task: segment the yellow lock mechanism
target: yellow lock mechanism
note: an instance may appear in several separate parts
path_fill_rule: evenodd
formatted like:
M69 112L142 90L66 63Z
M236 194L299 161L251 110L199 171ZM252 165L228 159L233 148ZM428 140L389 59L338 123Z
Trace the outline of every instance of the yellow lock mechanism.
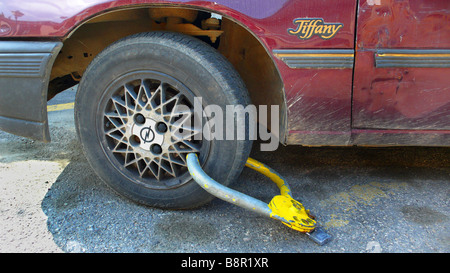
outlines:
M217 182L207 175L202 169L198 160L197 155L190 152L187 156L187 163L188 169L195 182L208 192L213 195L223 200L236 205L256 212L264 216L279 220L284 224L293 229L306 234L314 241L320 245L322 245L331 240L331 236L317 226L317 224L310 212L304 208L302 204L294 199L291 194L291 190L287 182L275 171L264 164L249 157L246 163L246 166L261 173L271 179L277 185L280 190L280 195L277 195L267 204L259 200L229 188Z
M316 223L316 221L312 219L301 203L289 197L278 195L273 198L269 204L269 208L271 208L272 212L270 217L277 219L282 218L286 220L281 222L284 224L295 230L302 232L310 232L314 230Z
M281 195L277 195L273 197L268 206L272 210L270 217L278 220L285 219L281 222L295 230L302 232L310 232L314 230L316 223L309 215L309 210L305 210L304 206L299 202L292 198L291 191L288 185L282 177L276 172L272 170L267 166L249 157L245 165L250 168L259 172L271 179L278 187L280 189Z

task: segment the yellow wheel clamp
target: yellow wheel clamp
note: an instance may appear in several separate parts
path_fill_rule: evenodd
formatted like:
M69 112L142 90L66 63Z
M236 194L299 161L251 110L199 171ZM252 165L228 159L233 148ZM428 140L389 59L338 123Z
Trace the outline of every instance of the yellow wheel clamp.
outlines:
M204 172L200 165L197 155L190 152L187 156L187 163L188 169L195 182L208 192L218 198L241 207L280 221L284 224L293 229L299 231L308 235L312 240L320 245L323 245L331 240L331 236L327 234L324 230L318 227L316 222L308 210L306 210L302 204L292 198L290 187L287 183L277 172L265 165L251 158L247 159L246 166L259 172L271 179L279 187L281 194L274 197L269 204L229 188L215 181Z

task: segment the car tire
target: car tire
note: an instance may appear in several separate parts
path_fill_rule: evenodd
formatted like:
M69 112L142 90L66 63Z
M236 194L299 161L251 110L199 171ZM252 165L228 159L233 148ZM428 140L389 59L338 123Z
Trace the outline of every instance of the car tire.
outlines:
M205 120L204 115L192 114L193 98L201 96L203 110L206 105L215 104L225 110L225 105L248 105L250 101L248 92L239 75L228 61L211 46L195 38L182 34L167 32L150 32L130 36L116 42L105 49L90 63L80 82L75 102L75 115L76 129L86 157L96 174L118 193L140 203L159 208L181 209L196 208L214 199L191 179L185 163L185 157L189 151L197 153L203 169L214 179L225 185L235 181L240 174L250 153L252 141L248 139L242 140L232 140L208 139L193 140L199 129L191 124L184 131L179 128L181 117L175 109L184 106L189 108L186 120ZM174 137L182 131L187 134L186 138ZM225 125L225 114L222 123Z

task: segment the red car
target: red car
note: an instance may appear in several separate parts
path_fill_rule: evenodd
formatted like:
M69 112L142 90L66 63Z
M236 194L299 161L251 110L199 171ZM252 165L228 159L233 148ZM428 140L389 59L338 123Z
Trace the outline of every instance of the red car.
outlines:
M144 204L172 208L186 208L199 206L212 198L193 182L186 168L186 153L197 152L204 170L221 183L228 184L238 177L250 152L252 142L250 138L231 140L193 138L202 130L193 125L183 129L184 136L180 138L180 115L184 113L187 120L206 119L194 113L194 98L202 97L200 107L236 105L278 106L270 108L280 119L269 128L278 128L279 143L286 145L397 145L450 146L450 0L258 0L174 1L152 0L84 0L77 1L37 0L8 1L0 0L0 129L41 141L50 141L46 102L62 90L79 84L75 104L76 128L87 158L99 176L120 193ZM225 131L237 129L234 122L226 125ZM176 112L179 105L188 106L185 112Z

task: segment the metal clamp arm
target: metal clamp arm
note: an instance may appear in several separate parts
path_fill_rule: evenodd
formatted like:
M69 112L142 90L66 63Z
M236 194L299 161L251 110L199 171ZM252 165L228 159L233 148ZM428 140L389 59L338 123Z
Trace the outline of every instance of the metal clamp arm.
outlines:
M249 210L254 211L264 216L279 220L284 224L292 228L301 232L312 232L316 226L316 222L310 217L309 213L299 201L293 200L289 186L286 182L277 172L265 165L251 158L247 160L246 166L251 168L263 174L276 183L282 193L276 196L267 204L250 196L244 194L224 186L211 178L201 168L196 154L190 153L187 157L187 165L190 173L194 180L204 189L211 194L223 200Z

